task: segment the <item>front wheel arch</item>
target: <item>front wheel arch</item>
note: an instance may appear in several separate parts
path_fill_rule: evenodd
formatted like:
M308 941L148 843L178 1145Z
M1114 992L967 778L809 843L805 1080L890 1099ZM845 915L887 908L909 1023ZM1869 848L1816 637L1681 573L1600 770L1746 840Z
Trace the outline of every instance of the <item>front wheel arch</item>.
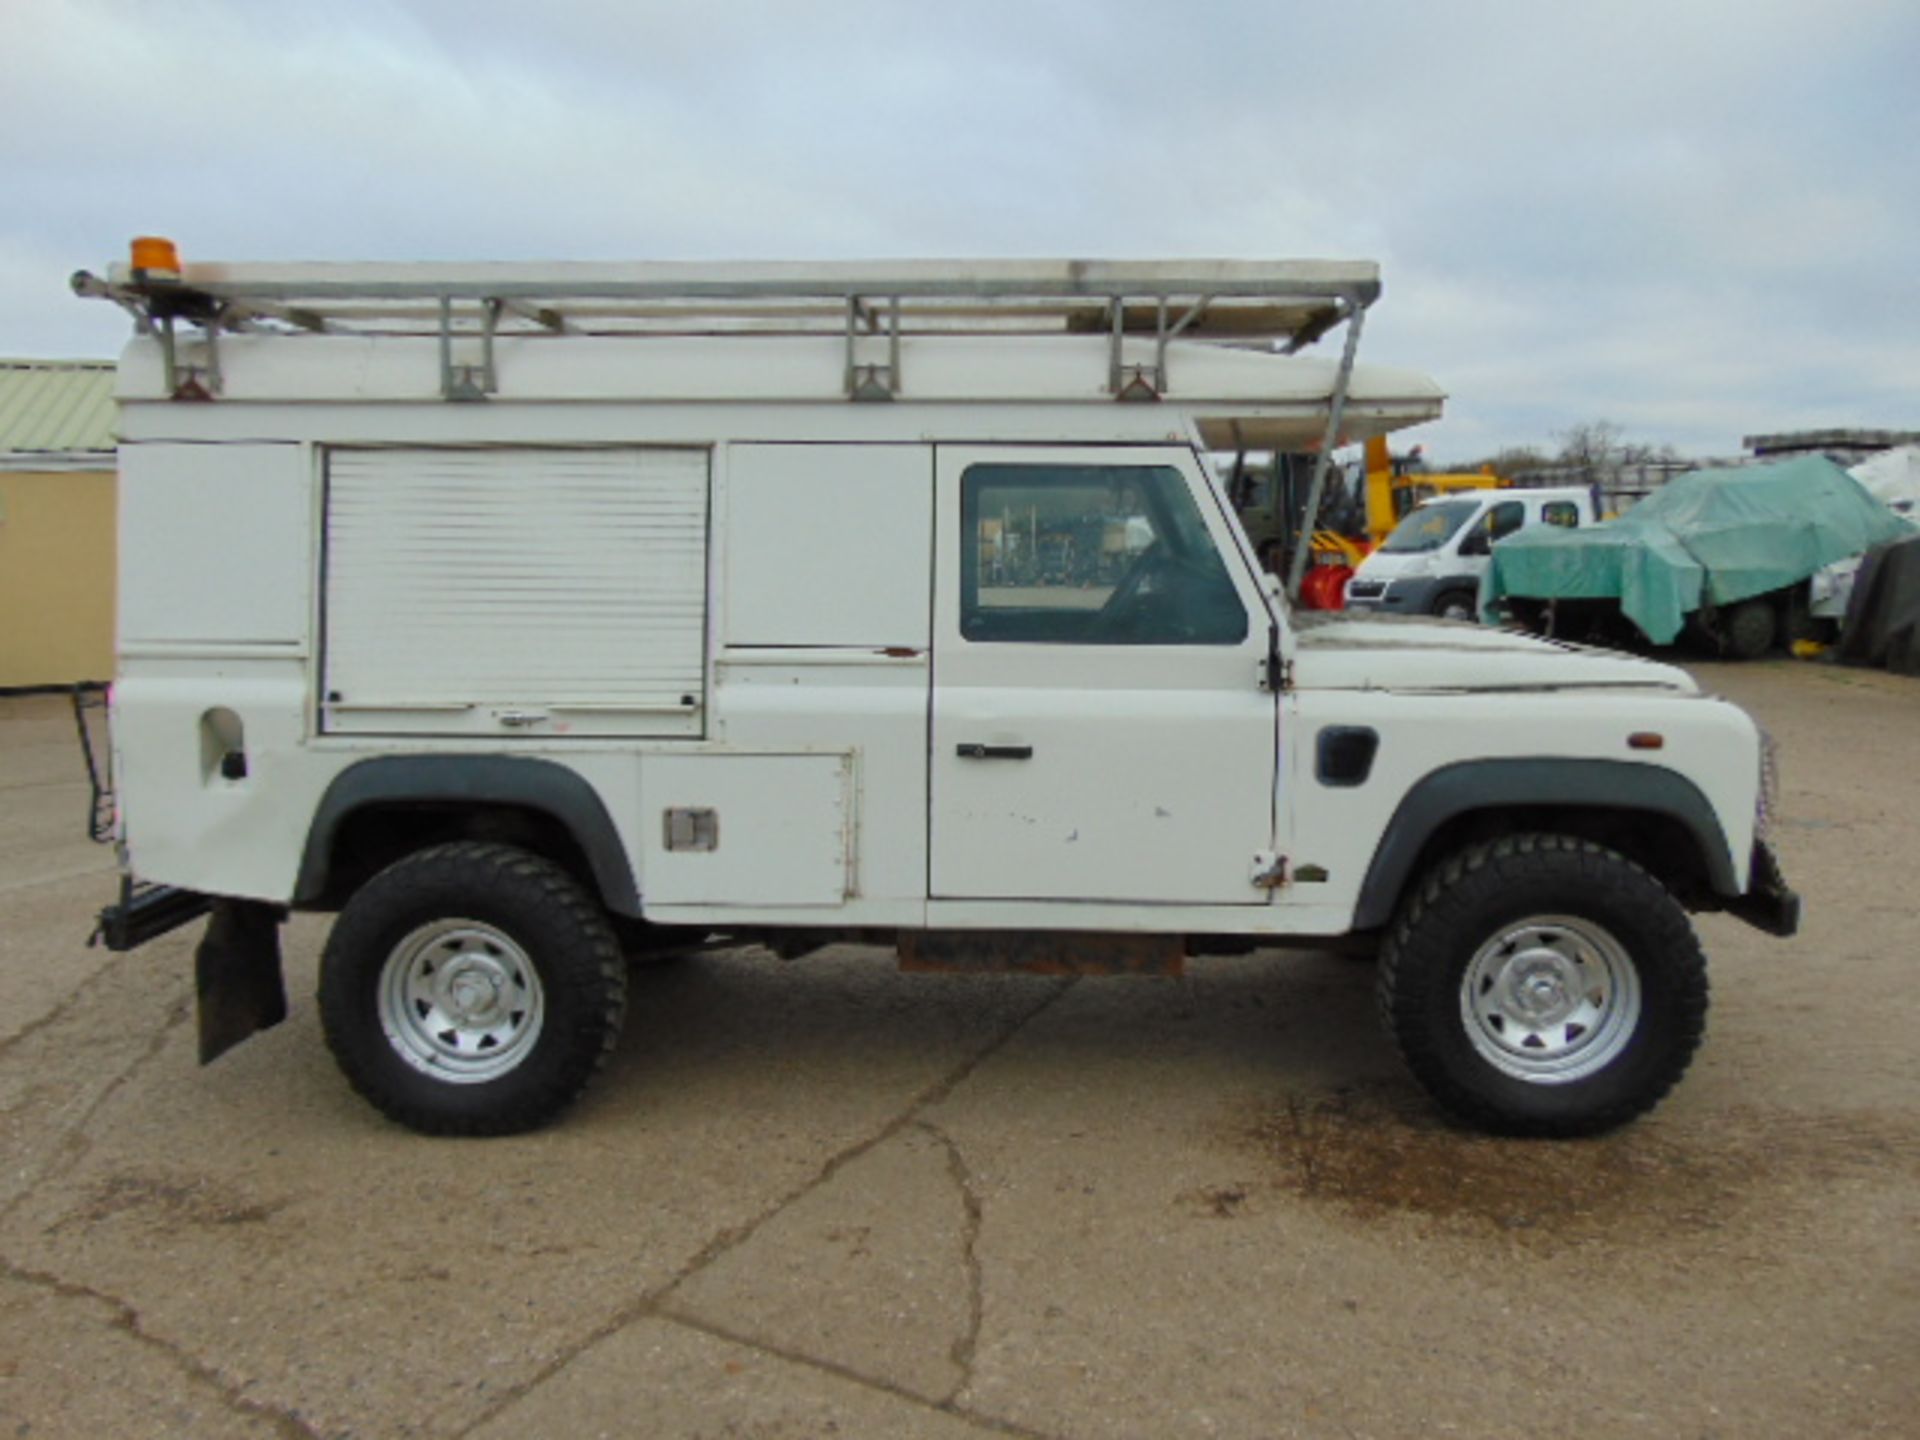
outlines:
M1494 758L1457 762L1429 773L1408 790L1385 828L1361 886L1352 929L1377 931L1390 923L1417 880L1449 853L1525 831L1563 833L1598 842L1632 858L1688 903L1741 895L1731 850L1713 805L1690 779L1666 767L1632 762L1546 758Z

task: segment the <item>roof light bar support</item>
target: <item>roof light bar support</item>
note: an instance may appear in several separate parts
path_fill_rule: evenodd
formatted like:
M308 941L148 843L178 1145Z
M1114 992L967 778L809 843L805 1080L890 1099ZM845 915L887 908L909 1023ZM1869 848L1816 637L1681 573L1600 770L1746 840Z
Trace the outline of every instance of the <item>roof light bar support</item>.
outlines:
M494 340L500 314L505 302L492 298L482 301L481 364L455 364L453 356L453 298L443 294L439 300L439 350L443 398L452 401L482 401L497 391Z
M1126 401L1159 400L1169 389L1168 365L1169 345L1202 318L1215 297L1202 294L1170 326L1169 321L1169 296L1162 294L1155 297L1155 358L1153 364L1125 364L1122 351L1125 322L1125 297L1117 297L1110 303L1109 391L1116 399Z
M174 400L210 400L220 396L223 386L217 339L219 325L217 316L201 323L199 327L205 348L205 363L200 365L189 364L180 358L175 315L161 316L154 328L161 345L166 391Z
M1304 513L1296 535L1286 590L1290 602L1298 604L1306 567L1312 550L1312 535L1317 525L1333 454L1341 431L1367 303L1361 296L1348 296L1343 306L1348 327L1341 359L1330 398L1327 426L1317 455ZM1276 484L1279 459L1275 456Z
M902 312L900 296L889 297L886 311L885 332L888 343L888 361L884 364L858 362L856 353L860 325L863 320L869 334L879 331L880 319L878 312L857 296L847 296L845 337L846 349L844 386L848 399L863 401L889 401L897 398L900 389Z

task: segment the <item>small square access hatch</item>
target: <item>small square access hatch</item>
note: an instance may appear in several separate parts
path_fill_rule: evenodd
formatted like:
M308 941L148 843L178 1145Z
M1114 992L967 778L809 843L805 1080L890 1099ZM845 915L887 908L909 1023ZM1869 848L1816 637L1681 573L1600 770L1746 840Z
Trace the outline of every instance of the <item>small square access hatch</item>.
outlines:
M665 811L665 848L669 851L710 852L718 849L718 819L716 810L709 808L670 808Z

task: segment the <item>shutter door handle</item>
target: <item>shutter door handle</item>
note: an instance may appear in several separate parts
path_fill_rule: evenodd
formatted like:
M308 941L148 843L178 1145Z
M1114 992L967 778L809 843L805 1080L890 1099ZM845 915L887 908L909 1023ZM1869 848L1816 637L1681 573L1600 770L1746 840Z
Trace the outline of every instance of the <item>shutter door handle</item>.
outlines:
M1030 745L990 745L963 741L956 746L956 754L959 758L976 759L1025 760L1032 757L1034 748Z

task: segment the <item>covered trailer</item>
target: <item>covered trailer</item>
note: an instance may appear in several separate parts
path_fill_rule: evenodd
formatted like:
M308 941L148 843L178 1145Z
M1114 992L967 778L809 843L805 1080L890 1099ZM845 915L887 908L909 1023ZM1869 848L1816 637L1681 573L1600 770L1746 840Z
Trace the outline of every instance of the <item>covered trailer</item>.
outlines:
M1654 644L1671 644L1690 619L1729 653L1750 659L1771 649L1791 618L1786 611L1808 579L1824 567L1911 532L1844 470L1825 458L1810 457L1737 469L1698 470L1679 477L1618 519L1589 529L1567 530L1545 527L1524 531L1496 544L1481 597L1481 611L1496 607L1564 633L1566 620L1618 613Z

